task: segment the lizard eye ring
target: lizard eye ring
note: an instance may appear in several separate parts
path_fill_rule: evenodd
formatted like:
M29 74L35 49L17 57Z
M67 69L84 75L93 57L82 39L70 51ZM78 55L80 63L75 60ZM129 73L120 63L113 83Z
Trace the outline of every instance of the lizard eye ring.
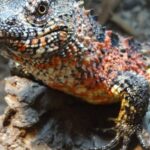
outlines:
M44 3L43 3L39 5L38 8L38 13L41 15L43 15L47 13L48 9L48 5Z

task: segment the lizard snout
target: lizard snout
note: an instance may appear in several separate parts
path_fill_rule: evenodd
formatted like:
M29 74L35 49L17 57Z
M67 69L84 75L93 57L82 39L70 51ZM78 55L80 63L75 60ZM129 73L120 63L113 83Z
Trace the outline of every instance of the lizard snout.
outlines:
M4 37L2 38L7 37L15 36L15 33L18 31L16 29L20 26L19 23L18 19L17 21L17 16L13 16L9 17L5 20L0 20L0 37Z
M12 26L17 24L17 21L16 17L10 17L5 21L6 25L8 25Z

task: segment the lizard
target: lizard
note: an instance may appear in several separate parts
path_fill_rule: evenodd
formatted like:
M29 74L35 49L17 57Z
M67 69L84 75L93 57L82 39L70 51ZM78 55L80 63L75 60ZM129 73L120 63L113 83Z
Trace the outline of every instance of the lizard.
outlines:
M96 17L93 15L93 11L84 9L82 1L68 0L26 0L26 4L21 13L9 17L0 21L0 33L1 55L15 62L17 66L26 76L31 75L37 80L41 81L45 85L49 87L80 98L86 102L97 105L103 105L121 102L121 107L118 116L115 120L116 125L114 128L116 132L115 136L108 144L101 147L95 147L94 150L106 150L111 149L117 145L122 140L122 150L127 150L132 135L136 135L144 148L150 149L145 143L142 138L142 121L148 107L150 88L150 72L148 58L142 55L143 45L134 41L132 38L126 38L102 27L98 22Z

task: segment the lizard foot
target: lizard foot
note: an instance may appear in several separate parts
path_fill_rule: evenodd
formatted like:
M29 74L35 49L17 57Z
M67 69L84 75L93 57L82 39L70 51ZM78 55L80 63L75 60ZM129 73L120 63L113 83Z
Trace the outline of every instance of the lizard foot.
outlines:
M150 148L150 135L148 131L144 128L140 130L139 129L136 133L137 137L138 138L140 142L142 147L143 147L144 150L149 150Z
M141 125L137 125L135 126L123 123L125 122L123 121L119 123L114 128L113 130L116 131L116 134L114 138L106 145L98 148L99 147L96 147L89 150L110 150L116 147L120 142L121 140L122 142L122 146L120 150L127 150L128 146L129 143L133 134L137 132L135 131L141 131L139 130Z
M106 150L113 149L121 140L122 142L122 146L121 150L127 150L129 144L131 139L132 135L136 134L141 144L144 148L145 149L150 149L150 146L142 139L143 135L141 131L143 131L142 126L143 119L145 114L147 110L149 99L149 85L145 78L133 72L124 72L119 74L116 79L115 78L113 82L111 88L112 93L117 96L120 96L121 102L121 106L120 111L118 117L115 122L116 122L115 131L116 131L116 135L113 140L112 140L106 145L99 148L92 149L95 150ZM148 132L147 133L149 136Z

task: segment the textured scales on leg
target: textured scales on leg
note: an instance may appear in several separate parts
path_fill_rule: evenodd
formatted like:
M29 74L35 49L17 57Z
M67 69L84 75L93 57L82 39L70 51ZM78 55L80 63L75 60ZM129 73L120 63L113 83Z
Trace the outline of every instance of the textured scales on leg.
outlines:
M99 148L95 148L95 150L107 150L112 148L119 143L120 140L122 140L123 145L121 149L122 150L126 150L130 141L130 137L135 133L138 135L141 134L142 130L142 118L143 118L145 114L143 110L143 109L147 109L149 96L149 85L147 81L141 76L136 74L137 73L126 71L128 72L119 73L116 79L113 80L113 83L111 89L112 93L113 93L117 96L118 96L122 99L121 108L117 119L116 120L116 125L115 129L116 131L116 135L114 139L107 145L103 147Z
M146 57L142 54L145 50L144 46L130 38L125 38L111 31L109 31L101 27L96 20L91 11L83 9L82 1L77 2L74 0L26 0L26 6L7 19L2 19L0 23L0 35L1 53L6 57L13 60L26 77L31 76L40 81L51 88L56 89L80 98L92 104L109 104L121 101L121 108L117 119L116 120L116 137L107 145L103 147L94 149L102 149L100 150L110 149L117 145L119 141L123 142L123 150L127 148L129 142L132 135L135 134L140 135L142 127L142 120L147 110L149 95L150 72L148 57Z

